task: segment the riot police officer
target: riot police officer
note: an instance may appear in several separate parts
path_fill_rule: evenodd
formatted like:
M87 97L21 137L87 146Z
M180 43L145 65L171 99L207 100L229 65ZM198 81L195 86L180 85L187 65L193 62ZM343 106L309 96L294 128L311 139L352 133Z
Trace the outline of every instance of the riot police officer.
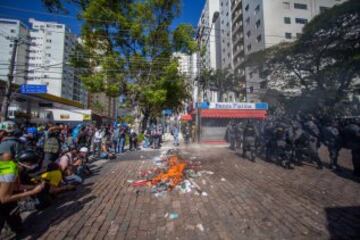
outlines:
M258 139L258 135L257 130L252 122L248 122L244 130L243 137L243 151L242 155L245 159L247 151L250 151L250 160L255 161L256 155L256 151Z
M228 140L230 143L230 148L231 150L235 150L235 123L232 121L230 121L227 127L226 133Z
M338 126L335 120L332 120L328 125L323 127L321 133L322 137L322 141L327 147L329 153L330 161L330 168L334 170L336 170L340 169L337 162L340 149L341 149L341 138Z
M307 134L308 139L307 143L308 143L307 149L310 157L312 161L317 163L319 169L323 168L322 167L322 163L319 156L318 151L319 146L320 148L320 131L317 125L316 125L314 117L310 115L307 120L304 124L304 129Z
M353 168L354 170L353 172L355 176L360 177L360 121L358 120L357 120L353 122L346 125L342 131L344 144L347 148L351 149L352 155Z
M244 123L240 122L235 126L235 143L236 149L240 149L242 148L243 140L243 135L244 129L243 124Z
M277 161L285 168L291 168L291 161L290 150L291 148L289 144L289 136L287 133L287 129L290 127L283 123L279 123L274 130L274 141L276 157Z

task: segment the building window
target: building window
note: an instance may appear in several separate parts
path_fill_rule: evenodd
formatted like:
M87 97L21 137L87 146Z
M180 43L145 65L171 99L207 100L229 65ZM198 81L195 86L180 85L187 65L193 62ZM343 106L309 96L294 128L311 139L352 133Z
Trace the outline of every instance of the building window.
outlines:
M257 42L261 42L262 38L262 35L258 35L257 38Z
M290 2L283 2L283 8L286 9L290 9Z
M252 46L251 45L250 43L248 46L247 44L247 50L250 51L251 51Z
M255 9L255 14L258 14L260 10L260 5L257 5Z
M250 23L250 18L249 16L246 20L246 24L249 25Z
M15 33L15 30L13 29L10 30L11 33Z
M284 23L287 24L291 24L291 18L289 17L284 17Z
M245 11L248 11L249 9L249 5L248 3L245 7Z
M51 43L52 42L51 39L47 39L46 42Z
M285 34L285 38L287 39L291 39L292 38L292 34L287 32Z
M247 37L250 37L251 35L251 31L248 31L247 33Z
M257 20L256 24L256 28L259 28L261 24L261 20L259 20L261 19Z
M308 22L308 20L303 18L295 18L295 22L298 24L307 24Z
M322 13L329 9L330 8L326 7L320 6L319 11L320 9L320 13Z
M307 10L307 4L295 3L294 4L294 8L297 9Z

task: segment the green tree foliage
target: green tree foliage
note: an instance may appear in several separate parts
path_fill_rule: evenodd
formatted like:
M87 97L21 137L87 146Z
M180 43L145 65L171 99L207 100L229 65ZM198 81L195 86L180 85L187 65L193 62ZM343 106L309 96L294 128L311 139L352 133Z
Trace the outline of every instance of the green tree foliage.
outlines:
M233 73L231 70L227 69L216 69L218 70L208 69L206 68L202 70L200 78L200 85L202 90L209 90L218 92L218 101L224 101L223 96L223 94L230 92L233 92L237 94L241 93L241 78Z
M165 106L177 110L188 96L185 77L178 73L177 61L172 56L172 52L179 51L190 54L197 50L197 43L193 40L194 31L191 25L181 24L171 31L171 25L174 19L180 15L181 0L146 0L142 1L130 0L97 0L79 1L73 0L69 1L78 4L83 9L79 18L83 20L82 33L82 44L78 47L78 51L73 62L78 68L84 69L82 73L82 79L88 89L94 92L103 92L112 97L124 94L134 103L138 104L144 116L144 124L149 117L157 117ZM49 9L61 11L65 5L59 0L43 1Z

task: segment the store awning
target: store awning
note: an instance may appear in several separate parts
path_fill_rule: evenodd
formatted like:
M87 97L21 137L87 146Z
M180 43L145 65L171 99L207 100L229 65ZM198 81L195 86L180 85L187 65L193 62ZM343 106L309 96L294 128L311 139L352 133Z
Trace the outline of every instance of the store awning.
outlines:
M186 115L182 115L180 119L183 121L192 121L192 116L189 114L184 114Z
M235 109L202 109L201 112L201 117L204 118L211 118L232 119L262 119L260 120L266 119L267 110L263 110Z

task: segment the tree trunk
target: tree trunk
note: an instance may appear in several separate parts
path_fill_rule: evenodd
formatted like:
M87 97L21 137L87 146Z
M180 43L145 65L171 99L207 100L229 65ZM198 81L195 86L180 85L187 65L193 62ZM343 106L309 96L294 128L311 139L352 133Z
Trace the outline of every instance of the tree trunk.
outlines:
M146 109L147 110L143 111L143 118L141 124L141 131L143 134L146 130L148 120L150 115L150 111Z

